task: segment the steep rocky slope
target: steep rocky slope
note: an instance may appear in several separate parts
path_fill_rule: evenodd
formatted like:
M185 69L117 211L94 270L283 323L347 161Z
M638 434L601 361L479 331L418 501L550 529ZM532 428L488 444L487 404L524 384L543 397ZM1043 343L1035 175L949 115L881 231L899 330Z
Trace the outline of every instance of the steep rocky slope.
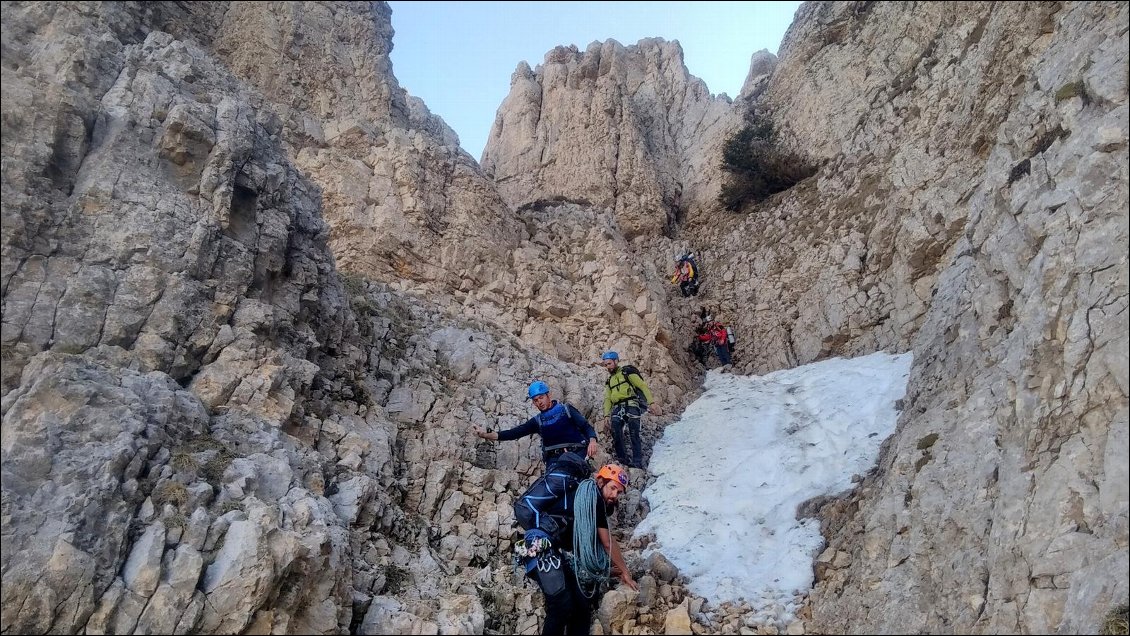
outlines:
M830 258L825 265L852 285L821 289L822 311L808 321L808 331L915 351L916 361L898 434L846 525L831 524L833 546L853 554L852 567L826 580L811 597L817 629L894 631L1069 632L1095 630L1104 613L1127 596L1127 6L1097 3L1035 3L966 7L925 5L905 10L894 5L813 7L782 53L782 63L767 92L800 146L823 154L830 162L814 187L822 204L808 209L828 218L849 207L831 182L845 183L849 202L877 193L854 214L870 218L871 230L846 222L862 235L867 264L855 268L847 240L829 240L846 259L838 268ZM828 134L836 113L799 113L807 89L830 96L833 83L796 81L822 67L841 77L842 59L861 59L867 51L868 64L855 64L857 94L820 100L858 120L846 135ZM806 41L818 34L843 38L798 64ZM898 47L881 45L891 32L901 34ZM886 316L890 315L867 334L870 316ZM885 60L876 59L879 50L895 52Z
M308 633L418 631L538 631L533 590L514 586L508 562L511 499L540 467L532 440L493 448L468 435L470 425L511 426L530 416L524 385L537 376L591 415L600 401L601 372L592 363L598 352L613 345L659 376L658 394L675 403L691 381L658 342L668 339L662 289L641 264L625 256L624 241L610 213L567 205L508 209L442 123L397 87L388 69L389 11L383 3L305 5L6 3L4 7L3 184L3 632L235 632L247 629ZM591 244L593 252L576 252L573 240ZM357 273L339 276L337 262Z
M514 580L509 563L512 499L539 469L536 443L477 444L469 425L510 426L531 415L523 387L536 376L591 416L599 403L603 372L591 365L601 350L615 347L645 371L669 411L694 395L696 371L682 349L700 303L739 331L739 368L753 372L880 349L915 352L915 367L899 425L876 472L821 512L829 544L800 631L1088 631L1127 594L1127 8L1118 3L806 3L776 57L759 52L737 102L712 96L683 66L678 43L653 40L553 49L536 69L520 64L479 168L446 125L400 88L391 71L391 12L385 3L3 3L2 197L3 632L537 633L538 593ZM741 606L717 608L686 594L668 563L638 561L646 536L628 549L642 592L611 591L598 614L604 632L778 630ZM752 104L769 112L784 146L821 166L815 177L736 216L717 209L719 148ZM673 252L698 251L707 276L702 296L684 302L664 280ZM622 526L647 513L637 494L622 507Z
M756 106L773 123L779 145L819 167L815 176L737 216L705 203L688 215L674 237L697 250L705 273L704 292L695 300L737 328L742 370L761 372L827 357L884 350L914 351L916 361L898 433L888 442L881 465L850 498L825 508L825 526L838 567L821 566L808 627L824 631L1065 631L1095 629L1104 612L1127 598L1127 13L1125 5L1095 3L915 4L854 2L805 4L785 39L778 60L758 55L730 118L721 117L713 135L729 134L741 125L740 112ZM557 49L536 74L519 68L483 162L517 200L555 191L568 175L602 175L613 182L600 201L641 181L639 166L682 162L676 145L649 144L648 162L611 165L602 153L582 153L543 132L624 126L624 121L697 120L678 99L641 107L629 118L612 111L593 122L594 85L616 95L663 93L664 88L642 89L603 61L608 45L570 56ZM640 238L660 267L673 248L670 241ZM689 338L690 310L672 303L677 335ZM688 191L689 184L651 178L654 192ZM538 113L537 126L512 141L506 128L536 121L527 113ZM627 49L648 60L656 44L647 40Z
M282 114L282 135L297 166L322 188L324 213L331 228L330 245L341 268L447 304L461 304L464 312L490 321L521 336L527 343L565 361L588 364L613 343L671 383L676 395L689 385L689 378L654 341L668 341L669 323L651 277L623 257L620 225L602 209L573 214L545 215L533 201L504 203L495 184L460 147L453 131L401 88L391 72L392 31L386 6L241 3L229 9L212 45L219 58L248 83L260 90Z

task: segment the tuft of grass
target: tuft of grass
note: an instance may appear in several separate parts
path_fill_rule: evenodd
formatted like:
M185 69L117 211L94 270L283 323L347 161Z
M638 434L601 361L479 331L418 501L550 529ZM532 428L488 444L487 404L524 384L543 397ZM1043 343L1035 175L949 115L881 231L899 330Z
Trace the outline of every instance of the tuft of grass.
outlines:
M1104 620L1100 634L1107 635L1128 635L1128 619L1130 619L1130 604L1123 604L1109 611Z
M200 435L191 439L180 447L184 452L192 454L212 450L224 452L227 447L219 441L207 435Z
M53 352L76 355L84 352L87 348L86 346L77 343L63 342L52 347Z
M179 472L188 473L193 473L199 469L199 464L195 458L190 454L186 452L177 452L172 455L170 462L172 467Z
M339 271L339 277L355 315L359 317L365 317L377 315L380 308L368 294L368 279L356 273Z
M188 492L186 487L182 483L170 480L162 483L155 490L152 496L155 505L160 506L167 504L173 504L179 511L188 501Z
M202 475L207 482L214 485L221 483L224 473L234 458L230 453L221 451L205 463L202 470Z
M766 114L752 110L745 114L745 126L726 140L723 146L721 167L728 175L718 196L718 202L728 211L739 211L746 203L762 201L775 194L787 190L816 173L816 168L810 165L800 157L783 151L775 141L772 121Z
M918 450L926 450L933 446L939 438L938 433L931 433L919 440L916 446Z
M1055 103L1070 99L1077 97L1081 97L1086 101L1087 96L1084 82L1081 79L1076 81L1069 83L1061 87L1055 92L1054 99Z
M386 567L384 572L386 580L384 593L391 595L397 594L401 592L405 589L405 585L408 581L410 574L407 570L398 566L390 564Z
M358 274L339 270L339 277L347 293L351 296L363 295L366 291L366 279L362 276Z

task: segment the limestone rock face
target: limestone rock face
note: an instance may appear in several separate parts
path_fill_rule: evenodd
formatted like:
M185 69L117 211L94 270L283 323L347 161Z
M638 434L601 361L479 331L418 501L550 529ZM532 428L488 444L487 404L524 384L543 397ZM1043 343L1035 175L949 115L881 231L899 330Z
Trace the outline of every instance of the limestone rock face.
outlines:
M23 632L241 631L253 623L335 631L349 625L349 587L331 572L346 561L347 532L326 501L305 492L296 477L320 466L309 449L287 452L279 427L301 418L326 346L349 358L342 334L355 328L329 252L314 186L296 171L275 139L278 119L198 45L217 8L203 4L191 15L163 13L146 5L4 5L4 373L4 631ZM247 465L242 478L225 484L226 466L239 456L263 457ZM227 576L254 585L254 592L225 585ZM283 587L290 591L284 610L272 610ZM186 41L154 29L158 24L180 32ZM294 588L286 580L298 571L304 583Z
M298 167L321 187L325 217L331 228L330 244L340 268L421 295L442 298L444 303L459 304L465 314L494 322L552 356L587 365L613 344L647 353L635 359L666 382L669 371L677 394L686 389L689 379L675 366L667 349L648 345L671 328L659 306L656 290L632 258L625 258L623 237L631 232L617 216L612 219L598 207L566 214L538 213L543 206L519 206L531 201L503 200L495 184L459 146L453 131L401 88L391 73L392 32L388 8L381 3L328 4L313 6L243 3L232 6L214 39L213 50L235 73L264 93L281 115L282 138ZM594 278L601 286L597 301L618 297L611 310L599 302L586 304ZM573 254L592 235L584 255Z
M598 423L604 372L590 363L612 345L650 373L660 399L678 400L691 380L660 345L671 328L650 272L625 252L625 241L610 211L582 206L512 211L438 118L396 87L395 77L354 68L386 68L390 29L386 5L51 4L4 4L3 347L4 631L118 633L344 632L373 625L458 633L538 631L533 594L510 579L513 499L542 467L536 439L496 446L470 436L470 426L511 427L532 415L524 387L538 377ZM591 242L593 252L577 254L572 241ZM362 218L366 232L353 232L349 218ZM337 259L358 273L337 275Z
M716 606L688 594L678 571L640 558L646 537L624 547L643 594L610 591L596 619L605 633L972 632L1086 632L1127 593L1127 7L1119 3L805 4L777 57L758 51L737 102L713 96L683 68L679 45L658 40L554 49L536 70L520 65L479 169L447 126L401 88L391 73L392 28L385 3L5 3L3 4L2 326L3 603L0 630L6 633L539 633L541 594L512 576L513 501L543 468L536 438L495 444L471 436L471 425L507 429L534 415L524 389L536 377L598 424L602 463L612 448L599 422L605 372L592 364L610 347L644 371L664 410L675 412L694 392L698 370L682 350L700 304L736 328L739 371L761 372L835 355L912 349L916 360L898 432L887 442L879 470L821 512L828 543L813 593L779 609L799 616L787 625L743 603ZM819 166L816 176L738 216L716 209L720 146L750 105L765 107L786 147ZM701 296L684 300L666 280L673 252L695 249L705 274ZM625 498L614 531L622 536L648 507L635 491ZM646 417L645 449L669 419Z
M591 43L583 53L575 47L558 47L547 53L543 64L532 70L523 61L512 75L510 93L499 109L482 158L483 171L494 178L505 201L517 207L542 200L571 200L613 210L627 239L669 232L688 212L709 204L717 194L716 150L723 136L735 124L729 98L712 96L703 82L687 73L679 43L650 38L626 47L613 40Z
M321 188L324 215L331 228L330 244L340 268L428 293L460 293L489 286L504 268L509 252L518 246L520 226L472 158L459 148L457 135L440 119L432 115L421 101L406 94L392 74L389 54L392 48L391 11L385 3L329 3L310 5L267 3L233 3L215 37L214 52L237 75L263 94L280 116L281 137L296 165Z
M708 298L737 329L742 367L756 371L880 349L914 351L915 363L898 431L887 445L877 474L853 494L854 515L830 506L824 524L833 547L851 557L849 565L834 566L812 592L809 628L821 632L1047 632L1098 629L1102 614L1125 599L1127 550L1127 319L1127 34L1127 7L1101 4L922 5L832 3L804 5L782 47L780 60L758 102L772 112L785 144L822 166L815 177L739 216L707 213L686 228L705 254Z
M106 565L118 564L130 597L145 599L153 595L159 582L167 528L158 520L138 538L124 563L121 554L128 547L127 535L138 499L138 479L150 456L176 439L201 433L207 426L207 413L189 394L163 373L116 372L78 356L44 352L25 368L25 383L4 397L4 511L5 531L4 567L5 625L22 626L32 631L46 631L58 616L69 617L59 630L70 632L81 630L98 597L110 586L116 572Z

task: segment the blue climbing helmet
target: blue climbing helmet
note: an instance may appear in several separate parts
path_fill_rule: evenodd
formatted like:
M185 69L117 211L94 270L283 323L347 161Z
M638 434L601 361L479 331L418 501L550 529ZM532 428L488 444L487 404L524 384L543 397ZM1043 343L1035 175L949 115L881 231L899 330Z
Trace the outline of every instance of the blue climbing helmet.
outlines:
M528 395L527 399L531 399L539 395L546 394L550 392L548 385L542 381L535 381L528 387Z
M618 360L618 356L617 352L613 351L608 351L602 355L602 360Z

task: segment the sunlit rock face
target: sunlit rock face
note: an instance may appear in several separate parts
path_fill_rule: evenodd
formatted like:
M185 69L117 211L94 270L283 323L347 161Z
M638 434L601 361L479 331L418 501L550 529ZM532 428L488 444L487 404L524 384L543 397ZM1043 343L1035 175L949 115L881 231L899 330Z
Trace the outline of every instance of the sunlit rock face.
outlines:
M694 305L706 305L738 332L740 369L760 373L836 355L913 350L916 362L903 419L877 474L855 496L858 513L830 517L826 528L835 548L855 556L849 568L818 584L811 606L815 626L830 632L962 629L971 631L1094 630L1102 614L1126 596L1126 311L1126 8L1098 3L929 6L848 3L804 5L775 59L757 56L733 110L756 105L770 116L782 147L808 159L817 176L736 215L705 204L686 216L673 236L699 253L705 279ZM613 179L607 154L571 148L558 131L581 129L590 149L608 146L597 137L625 120L589 104L612 103L623 93L612 64L589 78L584 71L617 47L607 43L584 51L554 50L537 69L518 67L483 161L506 195L520 201L563 194L571 175L583 186L572 194L608 201L617 188L590 186L592 175ZM673 297L670 304L676 338L689 338L690 303ZM659 267L670 264L671 243L644 237ZM655 45L647 41L623 49L628 59ZM695 184L720 178L708 170ZM676 120L680 111L669 101L667 113ZM729 132L741 124L732 113Z
M302 633L436 629L446 633L539 632L533 590L514 585L509 566L513 498L542 467L536 439L494 447L469 436L469 426L510 427L533 415L524 388L536 377L598 422L604 372L592 363L611 346L647 372L661 401L677 404L693 376L673 359L663 286L646 261L633 258L610 210L567 204L510 209L443 123L399 89L386 61L392 33L384 3L305 5L13 3L4 5L3 205L4 631L117 633L278 631Z
M1104 3L904 6L877 2L802 6L781 48L780 59L757 103L771 112L783 145L822 166L815 177L737 217L720 211L694 220L688 230L715 265L710 292L752 349L744 368L763 371L833 355L854 355L875 350L913 350L915 361L901 423L878 468L846 506L830 509L824 525L833 547L854 557L819 583L810 600L813 626L822 632L1068 632L1098 630L1103 613L1126 600L1127 534L1127 8Z
M722 136L732 128L734 115L729 98L711 95L703 82L687 72L680 43L651 38L627 47L613 40L591 43L583 53L575 47L558 47L547 53L543 63L534 69L521 62L511 77L511 91L498 111L481 162L508 204L519 206L540 200L563 198L613 210L627 238L668 233L691 211L712 205L718 187L717 155Z

